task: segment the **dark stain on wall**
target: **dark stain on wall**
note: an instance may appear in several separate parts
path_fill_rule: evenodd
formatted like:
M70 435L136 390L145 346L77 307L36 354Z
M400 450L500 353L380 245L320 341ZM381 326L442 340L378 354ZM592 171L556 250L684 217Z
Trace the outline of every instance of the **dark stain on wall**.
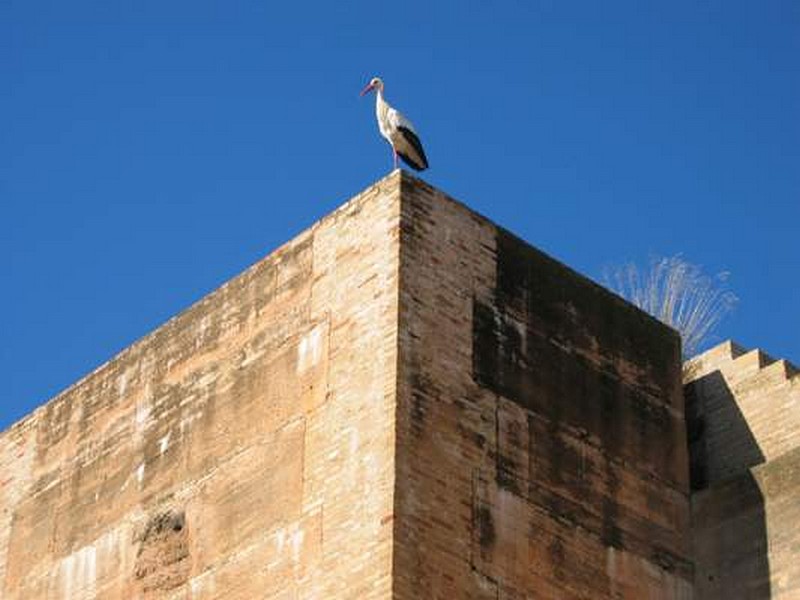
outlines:
M523 470L527 465L518 464L518 460L509 452L504 454L499 443L501 437L514 454L519 455L520 449L528 445L528 432L517 422L510 422L504 431L499 430L499 417L498 422L498 428L497 432L498 444L495 458L496 476L497 484L502 488L513 492L518 495L523 495L523 491L519 481L523 480L522 474L527 475Z
M677 334L669 335L666 327L648 315L634 308L604 288L594 283L529 245L505 230L499 229L497 236L496 304L501 312L519 317L526 315L532 326L546 338L554 340L566 347L591 348L595 340L602 342L603 350L610 358L623 357L648 368L647 386L655 391L673 388L679 380L676 376L680 371L680 343Z
M557 427L563 423L598 438L604 448L665 479L680 483L686 476L669 451L682 436L683 421L670 414L668 407L679 379L679 342L676 334L598 286L501 230L498 237L495 298L489 301L473 300L473 378L482 386L551 421ZM622 376L618 371L618 364L634 365L648 376Z
M497 233L496 284L491 297L473 297L472 365L474 381L482 388L517 405L504 419L498 413L494 484L533 504L562 526L590 534L603 545L636 554L667 571L691 580L692 562L674 553L677 536L631 509L630 498L623 502L620 486L629 479L656 480L679 491L688 488L685 467L677 454L684 439L680 377L680 342L676 333L616 296L502 230ZM532 527L528 542L545 546L554 572L565 568L565 541ZM476 535L484 549L495 537L489 509L475 507ZM671 492L664 495L665 511L674 509ZM526 420L514 415L527 414Z
M565 576L564 568L566 561L566 554L562 540L557 537L553 537L547 547L553 570L553 576L556 578L561 578Z
M418 366L411 370L412 385L411 386L411 408L410 412L411 420L411 431L419 436L425 428L426 417L429 407L429 400L428 395L434 391L432 383Z
M619 549L623 548L623 540L622 533L618 525L619 519L619 506L616 498L619 487L619 482L613 467L610 462L606 462L606 466L605 481L609 491L608 495L603 497L602 506L602 530L601 539L606 546L613 547Z
M494 544L496 537L493 518L490 508L485 504L479 503L474 510L475 525L478 539L480 545L483 550L489 550Z
M522 491L517 480L513 475L517 469L515 462L509 457L498 453L496 457L496 479L497 483L501 488L506 489L515 493L521 495Z

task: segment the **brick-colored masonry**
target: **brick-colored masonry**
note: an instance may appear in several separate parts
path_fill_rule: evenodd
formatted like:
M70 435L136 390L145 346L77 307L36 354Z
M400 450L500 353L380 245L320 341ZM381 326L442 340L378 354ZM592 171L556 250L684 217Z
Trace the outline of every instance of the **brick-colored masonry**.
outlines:
M398 599L657 598L690 598L692 584L689 528L688 469L680 367L680 345L677 334L615 296L421 182L403 179L400 254L400 299L394 552L394 597Z
M691 598L694 573L690 524L689 468L678 337L673 331L417 179L396 171L4 432L0 434L0 599L54 599L446 599ZM792 478L777 479L769 472L755 477L773 490L778 518L798 520ZM693 474L708 479L731 472L733 462L711 451L693 457ZM736 498L720 491L727 504L695 502L695 516L709 532ZM787 454L768 419L764 424L764 455L782 461ZM715 550L705 533L695 539L705 574ZM723 426L692 446L713 449L728 435ZM784 557L798 538L786 536L775 542Z

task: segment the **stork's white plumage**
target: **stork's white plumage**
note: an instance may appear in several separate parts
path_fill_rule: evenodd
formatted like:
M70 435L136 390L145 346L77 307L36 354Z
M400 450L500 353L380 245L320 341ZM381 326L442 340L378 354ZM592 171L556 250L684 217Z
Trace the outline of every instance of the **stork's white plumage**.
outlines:
M384 84L380 78L374 77L362 91L362 96L372 90L376 90L376 115L381 135L388 141L392 148L393 154L394 168L398 167L398 155L406 163L416 170L420 171L428 168L428 162L420 141L413 125L409 120L386 102L383 96Z

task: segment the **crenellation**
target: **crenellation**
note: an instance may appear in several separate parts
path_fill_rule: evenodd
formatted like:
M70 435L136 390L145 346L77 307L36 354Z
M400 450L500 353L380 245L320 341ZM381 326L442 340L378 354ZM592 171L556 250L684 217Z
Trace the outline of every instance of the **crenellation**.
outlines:
M711 599L733 597L745 588L753 598L794 598L800 590L800 571L797 551L800 535L794 523L800 522L800 394L800 386L787 361L773 359L758 349L747 352L742 348L727 342L692 360L690 364L704 366L690 375L686 384L688 429L694 432L690 447L692 478L693 551L697 567L695 582L698 596ZM730 347L736 347L738 352L730 353Z

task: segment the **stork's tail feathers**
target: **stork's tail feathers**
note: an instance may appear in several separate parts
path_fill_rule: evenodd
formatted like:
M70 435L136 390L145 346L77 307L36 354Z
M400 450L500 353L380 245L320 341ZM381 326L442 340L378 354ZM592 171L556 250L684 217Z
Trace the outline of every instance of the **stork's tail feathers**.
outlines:
M417 171L422 171L428 168L427 160L423 153L421 157L423 162L418 162L408 155L402 152L398 152L398 156L408 165Z
M411 129L401 126L397 128L410 146L413 152L406 152L398 151L398 155L410 166L417 171L421 171L428 168L428 161L420 141L416 134Z

